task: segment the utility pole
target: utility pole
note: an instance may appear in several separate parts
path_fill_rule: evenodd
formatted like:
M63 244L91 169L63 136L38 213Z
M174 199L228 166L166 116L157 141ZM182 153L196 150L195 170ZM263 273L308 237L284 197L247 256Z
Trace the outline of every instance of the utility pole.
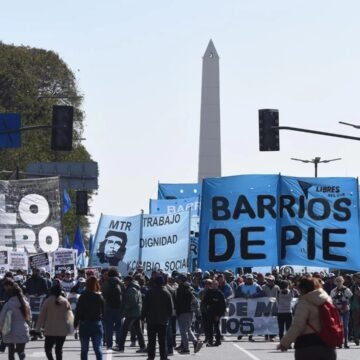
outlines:
M326 160L321 160L321 158L319 157L315 157L315 158L311 160L307 160L295 158L291 158L291 160L299 161L305 163L313 163L315 168L315 177L318 177L318 164L321 163L329 163L329 162L341 160L341 158L338 158Z

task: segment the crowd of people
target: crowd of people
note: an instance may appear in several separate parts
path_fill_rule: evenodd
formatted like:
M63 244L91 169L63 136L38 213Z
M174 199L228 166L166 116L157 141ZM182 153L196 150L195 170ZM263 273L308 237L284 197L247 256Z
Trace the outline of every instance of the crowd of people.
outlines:
M68 271L63 271L53 278L43 269L33 269L31 276L27 277L20 271L15 274L8 272L0 282L0 299L2 306L0 317L0 329L2 333L2 344L8 348L8 359L14 360L16 352L21 360L25 358L25 344L32 338L45 337L44 348L47 359L54 359L52 351L55 347L55 359L62 360L62 349L67 336L75 331L81 341L81 360L88 359L90 339L97 359L102 359L103 347L123 354L126 340L130 334L130 347L137 347L136 353L146 354L149 360L155 359L156 339L159 347L160 360L165 360L175 352L182 355L200 351L203 345L214 348L221 345L223 337L220 332L219 319L226 314L227 303L233 298L254 298L267 297L276 299L277 307L278 334L239 334L238 341L246 335L249 342L255 341L254 335L263 335L266 341L274 342L279 337L279 350L287 350L294 343L299 359L305 359L311 346L320 347L316 350L324 354L321 341L315 335L320 325L315 304L322 301L331 301L339 311L344 329L344 347L348 349L351 339L358 346L360 339L360 274L337 276L333 273L295 274L281 275L276 271L266 274L257 273L235 274L231 270L222 272L197 270L192 273L165 273L159 270L147 276L140 264L135 272L122 277L115 267L101 269L98 274L91 270L85 271L80 269L76 278ZM44 296L38 316L32 316L29 300L33 296ZM314 324L314 330L303 322L309 317ZM333 359L335 349L332 349L325 359ZM299 297L295 312L293 301ZM72 306L71 299L76 299L76 307ZM144 335L146 323L147 343Z

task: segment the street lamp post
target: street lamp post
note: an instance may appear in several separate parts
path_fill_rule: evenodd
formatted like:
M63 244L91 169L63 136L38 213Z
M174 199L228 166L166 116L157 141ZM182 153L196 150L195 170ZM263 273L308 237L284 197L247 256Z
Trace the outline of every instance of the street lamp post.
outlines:
M310 160L299 159L295 158L291 158L291 160L300 161L300 162L309 163L313 163L315 168L315 177L319 176L318 175L318 164L321 163L329 163L329 162L341 160L341 158L338 158L326 160L321 160L321 158L319 157L315 157L314 159Z

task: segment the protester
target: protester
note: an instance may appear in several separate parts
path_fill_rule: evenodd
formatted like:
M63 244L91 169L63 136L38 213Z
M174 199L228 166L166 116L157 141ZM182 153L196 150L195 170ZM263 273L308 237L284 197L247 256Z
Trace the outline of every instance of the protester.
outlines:
M44 278L40 276L40 269L35 268L33 269L32 270L32 274L30 278L25 282L25 295L28 296L39 296L46 295L48 290L48 286L47 282Z
M350 314L350 300L353 295L350 289L344 286L344 278L341 276L335 278L335 282L336 288L332 289L330 295L332 299L334 304L339 312L342 321L344 333L344 347L349 349L348 340L348 333Z
M277 298L280 291L280 290L279 286L275 284L275 276L273 275L269 275L264 279L266 279L266 283L262 286L262 290L263 290L265 296L269 298ZM265 335L265 340L267 340L273 342L276 335L274 334L269 334Z
M292 303L294 296L293 290L289 289L289 282L286 280L282 280L279 285L280 290L277 296L277 301L278 309L277 316L279 332L279 337L281 341L284 335L284 330L288 331L291 325L292 321Z
M80 296L77 304L74 323L75 328L79 327L79 333L81 345L81 360L88 360L89 341L91 338L94 351L96 356L96 360L103 360L101 344L103 333L102 321L104 313L104 301L102 295L99 293L100 289L99 283L95 276L91 276L87 278L86 285L86 289Z
M67 270L65 272L65 276L63 280L61 282L62 287L66 293L70 293L72 288L76 285L76 281L72 278L72 274L71 271Z
M219 321L221 316L224 316L226 308L225 298L223 293L218 287L218 283L216 279L210 283L210 288L206 290L204 294L203 301L203 305L205 320L205 337L207 341L207 346L217 346L221 345L221 336L219 326ZM215 344L213 341L214 330L215 332Z
M3 307L0 313L0 329L4 330L4 324L10 317L10 324L8 324L8 331L5 335L3 331L3 342L8 346L8 360L15 360L15 354L17 352L20 360L25 359L25 344L30 340L29 331L29 327L28 323L31 319L31 312L30 307L23 294L19 285L15 283L12 280L6 279L3 284L9 296L8 300Z
M140 320L142 309L142 295L140 291L140 287L138 283L134 280L132 276L128 276L124 277L125 289L121 311L121 312L125 319L123 323L119 341L118 346L115 350L120 352L124 352L124 347L127 334L132 325L135 332L138 340L140 349L137 350L137 353L146 353L146 348L144 339L140 325Z
M335 288L336 288L335 280L336 276L334 273L329 273L327 279L326 277L325 283L323 287L326 292L330 295L331 291Z
M178 324L181 337L181 346L175 349L181 354L184 355L190 353L189 346L189 340L193 342L194 348L194 352L198 352L203 344L197 340L191 328L193 314L191 309L191 305L193 297L187 278L184 274L180 274L177 279L179 285L176 291L175 302L175 306L177 317Z
M360 272L357 273L353 275L354 282L352 286L351 285L351 290L353 294L350 307L351 308L352 328L354 340L355 343L358 347L360 340Z
M62 350L66 337L69 333L70 329L73 325L73 319L70 304L66 298L62 296L62 290L60 286L53 286L50 290L50 296L46 299L41 307L36 329L38 332L42 328L44 329L45 339L45 352L47 359L52 360L54 359L52 352L53 347L55 346L55 350L56 360L62 360Z
M319 311L318 307L327 301L332 302L331 298L322 288L319 280L313 277L303 277L297 285L301 295L297 304L294 317L290 329L282 338L278 347L281 351L285 351L290 348L292 342L295 342L295 360L336 360L336 349L326 345L317 333L320 331L320 325ZM316 330L315 332L312 327Z
M152 360L155 358L156 340L156 336L158 336L159 350L161 360L167 360L166 333L167 325L172 314L173 310L173 303L171 295L164 287L164 280L162 276L158 276L155 280L153 285L146 294L142 310L142 317L147 321L148 343L148 360Z
M111 349L113 345L113 333L115 330L116 340L116 345L119 347L120 343L121 317L120 310L122 302L122 286L121 282L119 278L119 274L116 268L112 267L107 271L107 275L106 279L102 282L102 294L105 302L104 315L104 321L103 319L105 333L106 345L108 349Z

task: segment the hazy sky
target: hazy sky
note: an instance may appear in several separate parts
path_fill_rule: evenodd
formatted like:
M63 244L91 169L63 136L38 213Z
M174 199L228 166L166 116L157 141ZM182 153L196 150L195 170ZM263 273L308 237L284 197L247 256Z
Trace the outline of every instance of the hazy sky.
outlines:
M275 173L296 176L314 176L314 165L294 162L289 157L309 159L319 156L326 159L342 157L341 161L319 165L319 176L358 176L360 172L358 157L360 142L285 131L280 132L280 152L260 153L258 149L258 108L276 108L280 110L280 124L359 136L360 130L340 125L339 120L360 124L359 94L360 68L359 37L360 33L360 1L310 0L223 0L109 0L15 1L1 3L0 39L4 42L56 51L77 75L79 89L85 96L84 109L86 116L84 143L100 168L99 193L91 205L92 227L95 231L100 213L127 216L148 209L148 199L157 197L157 182L195 182L197 178L202 56L211 37L220 56L222 161L223 175Z

